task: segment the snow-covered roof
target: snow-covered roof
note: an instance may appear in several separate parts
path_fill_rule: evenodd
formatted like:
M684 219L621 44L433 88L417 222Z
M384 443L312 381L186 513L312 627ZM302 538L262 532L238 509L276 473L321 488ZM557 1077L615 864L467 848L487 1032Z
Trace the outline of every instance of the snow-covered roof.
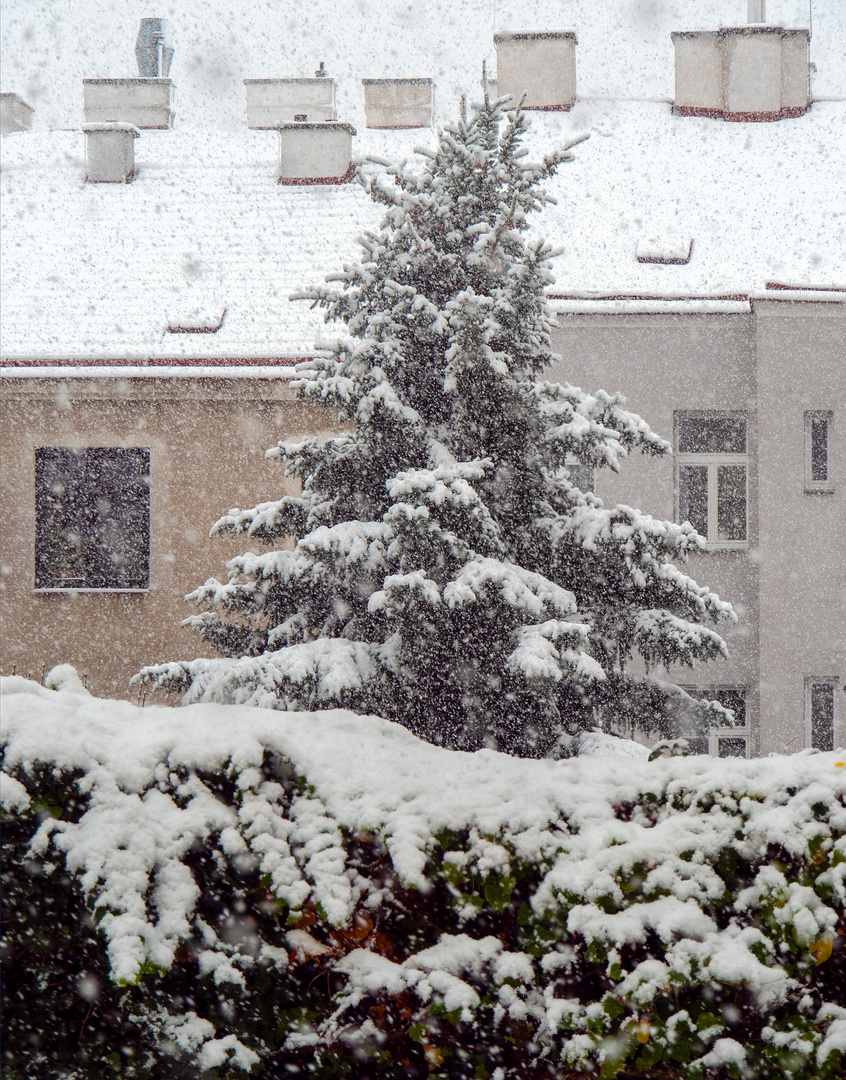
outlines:
M806 116L758 124L673 116L672 30L735 24L746 18L740 0L615 0L603 5L576 0L561 4L550 27L547 4L521 0L496 16L483 0L470 0L447 17L443 5L358 4L327 0L282 16L272 3L216 4L215 0L185 0L168 13L176 52L171 74L177 89L177 124L173 131L145 131L134 144L138 176L132 184L85 184L81 78L134 74L133 45L146 5L54 2L48 15L23 0L6 0L3 24L3 89L17 91L35 106L34 130L3 136L3 359L9 361L289 361L327 345L332 332L306 304L288 302L289 294L320 281L358 253L355 237L378 221L378 213L357 185L279 186L277 134L245 129L243 77L310 75L321 59L338 81L339 118L355 125L354 157L403 158L435 138L432 130L378 131L364 127L361 77L432 76L437 84L438 122L450 121L460 91L478 91L482 60L494 67L493 32L507 28L576 29L579 100L569 113L534 113L530 147L533 157L583 133L592 135L549 187L559 202L538 219L536 229L563 252L555 261L557 305L572 310L748 310L748 296L775 284L846 287L846 10L838 0L815 0L811 51L815 102ZM806 0L769 0L770 20L807 26ZM203 333L170 333L168 327L202 327ZM676 262L650 261L665 250ZM844 299L842 291L812 296Z

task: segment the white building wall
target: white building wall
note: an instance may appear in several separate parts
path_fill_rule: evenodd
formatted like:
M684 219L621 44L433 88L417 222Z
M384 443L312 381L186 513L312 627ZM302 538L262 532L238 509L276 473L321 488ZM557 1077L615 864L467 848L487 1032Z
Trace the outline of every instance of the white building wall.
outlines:
M671 677L682 685L746 688L753 753L757 748L759 715L757 700L758 664L758 567L754 556L758 533L755 492L757 434L753 323L749 315L561 315L553 344L564 360L550 370L550 377L577 384L587 391L623 392L629 408L644 418L654 430L672 443L675 413L686 410L745 411L749 457L749 549L745 551L710 551L693 557L684 568L698 581L732 602L740 618L736 626L718 628L729 644L729 658L692 669L672 668ZM661 519L677 520L675 460L637 454L626 460L618 476L604 469L597 474L597 493L609 506L625 502Z
M846 429L846 304L803 303L756 301L752 315L560 315L554 345L564 359L550 370L550 377L574 383L586 390L622 391L632 409L668 440L674 439L674 415L686 410L745 411L749 460L748 547L743 551L710 551L693 557L686 567L695 579L734 603L739 625L723 632L730 649L729 659L690 670L672 669L674 680L685 685L746 687L752 753L792 752L805 746L805 681L810 678L836 678L841 740L846 709ZM637 455L626 461L619 475L599 472L596 491L607 504L627 503L663 519L677 520L674 461ZM805 491L805 412L831 411L831 493Z
M755 307L757 326L759 441L759 508L762 523L759 564L761 620L760 643L761 709L768 722L762 733L762 752L800 749L805 744L804 682L809 677L838 677L836 695L842 727L846 706L846 514L846 303L822 304L757 301ZM831 469L834 491L825 493L805 491L805 411L832 410Z

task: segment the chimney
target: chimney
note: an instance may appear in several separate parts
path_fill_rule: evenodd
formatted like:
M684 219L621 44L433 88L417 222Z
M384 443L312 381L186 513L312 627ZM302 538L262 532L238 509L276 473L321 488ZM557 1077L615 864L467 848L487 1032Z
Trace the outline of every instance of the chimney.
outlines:
M280 144L280 171L278 183L286 185L337 184L350 182L354 174L352 163L352 138L356 133L351 124L338 122L297 122L278 124Z
M434 84L431 78L397 78L393 79L363 79L366 124L368 128L392 129L430 127L434 124Z
M3 92L0 96L0 134L5 134L29 130L31 126L34 109L15 93Z
M250 129L278 129L281 125L296 122L323 123L337 120L335 80L324 73L311 78L280 78L244 79L246 102L247 124Z
M173 127L173 84L168 77L174 52L168 35L167 20L160 18L143 18L140 22L135 48L139 76L126 78L83 79L84 120L88 124L119 122L147 130L167 130Z
M684 116L703 116L732 121L771 121L803 115L810 108L809 55L809 30L753 24L736 27L725 27L712 31L684 31L671 33L675 51L675 85L674 114ZM748 15L764 15L764 3L755 4L749 0Z
M497 54L497 91L499 96L511 95L510 107L516 106L526 91L524 109L551 111L567 111L574 105L576 93L575 47L578 41L573 31L546 31L542 32L501 32L494 35Z
M140 132L132 124L116 122L89 123L83 127L86 139L86 182L95 183L130 183L135 179L134 149L134 140L140 136Z

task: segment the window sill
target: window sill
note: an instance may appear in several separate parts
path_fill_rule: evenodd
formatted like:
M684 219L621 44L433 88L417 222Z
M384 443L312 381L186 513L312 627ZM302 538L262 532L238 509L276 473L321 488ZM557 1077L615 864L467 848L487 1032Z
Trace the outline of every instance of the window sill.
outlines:
M750 546L749 541L717 541L715 542L707 542L704 551L707 552L747 552Z
M809 484L804 487L804 494L827 495L835 494L835 488L833 484L829 485L814 486Z
M56 587L38 587L31 589L32 593L41 595L54 594L97 593L143 595L149 592L149 587L139 588L93 587L86 587L82 586L76 587L58 586Z

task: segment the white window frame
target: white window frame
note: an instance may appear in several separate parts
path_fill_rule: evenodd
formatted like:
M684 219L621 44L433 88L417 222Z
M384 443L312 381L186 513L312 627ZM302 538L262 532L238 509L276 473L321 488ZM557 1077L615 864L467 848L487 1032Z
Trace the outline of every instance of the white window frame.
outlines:
M709 754L713 757L720 757L719 750L719 744L721 740L731 738L744 740L746 751L744 757L748 759L750 756L750 742L748 726L735 728L712 728L709 733Z
M804 417L805 475L805 493L832 493L834 489L834 482L832 474L832 445L833 413L829 410L813 410L805 412ZM826 422L826 480L814 480L812 476L812 422L822 420Z
M746 745L746 758L750 758L751 732L749 721L749 686L740 684L700 685L679 685L687 694L709 700L717 700L721 692L734 692L742 695L744 704L744 724L733 727L711 727L708 731L708 752L710 756L719 757L719 740L727 737L744 738Z
M827 685L832 687L833 709L833 748L836 750L843 747L844 739L844 734L841 728L838 701L839 678L835 676L810 676L805 678L805 748L812 748L812 688L816 685Z
M586 469L590 470L591 486L587 490L591 493L595 493L596 481L596 470L593 466L587 465L579 460L575 455L567 454L565 460L565 467L569 470L573 468Z
M707 466L708 525L706 538L708 550L749 550L749 465L748 442L748 417L746 413L716 410L685 410L676 413L676 444L677 448L681 419L717 419L729 417L744 419L747 448L746 453L708 453L676 452L676 519L680 520L681 484L681 466ZM746 515L745 526L746 538L742 540L718 540L718 466L739 465L745 468L745 503Z

